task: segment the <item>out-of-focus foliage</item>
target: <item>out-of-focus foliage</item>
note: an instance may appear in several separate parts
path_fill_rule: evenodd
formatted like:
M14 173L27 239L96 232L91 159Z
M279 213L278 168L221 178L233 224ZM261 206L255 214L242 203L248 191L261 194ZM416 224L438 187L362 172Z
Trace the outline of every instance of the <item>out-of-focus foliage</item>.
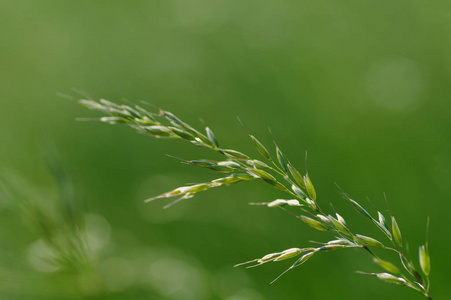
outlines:
M302 168L306 149L309 154L308 167L319 201L332 202L351 226L362 221L336 191L335 182L361 203L368 196L379 210L385 209L384 191L405 239L416 245L424 244L426 217L430 215L431 292L438 300L447 296L447 271L451 267L445 249L451 248L447 237L451 168L450 80L451 54L449 1L348 1L137 1L4 1L0 2L0 165L3 175L17 173L14 188L28 201L56 213L54 203L61 201L39 150L44 140L53 139L66 162L76 195L85 203L79 210L87 231L94 235L92 277L52 269L31 258L36 251L45 251L37 232L30 229L31 220L2 195L0 203L0 297L6 299L58 299L88 295L110 299L298 299L301 295L313 299L392 299L399 289L352 272L356 269L365 270L377 267L353 251L310 259L303 268L288 274L272 285L268 284L289 265L269 264L249 271L231 268L238 262L306 243L318 233L281 213L246 204L276 200L280 194L262 185L233 186L220 192L212 190L164 211L159 203L142 204L144 199L187 183L207 181L215 177L184 166L164 153L191 159L208 155L202 149L182 148L176 143L158 141L100 124L75 122L75 117L90 116L82 107L55 95L59 92L70 94L74 87L107 99L145 100L182 116L195 126L202 117L224 146L249 153L256 150L235 118L237 114L264 145L272 142L266 126L276 134L278 143L297 168ZM418 249L411 248L414 260Z

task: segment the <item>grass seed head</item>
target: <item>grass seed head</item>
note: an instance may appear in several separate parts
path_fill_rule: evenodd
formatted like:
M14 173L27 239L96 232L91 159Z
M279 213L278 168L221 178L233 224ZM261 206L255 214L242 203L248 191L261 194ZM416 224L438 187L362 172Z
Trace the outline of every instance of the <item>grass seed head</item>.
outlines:
M218 178L210 182L181 187L147 200L146 202L161 198L167 198L175 196L179 197L165 208L181 200L190 198L205 190L246 180L261 179L276 188L297 197L308 205L308 209L318 216L311 218L303 215L299 216L302 221L315 229L324 231L329 230L336 232L340 237L317 248L293 248L280 252L268 254L259 259L255 259L244 264L255 262L257 266L270 261L278 261L287 259L306 253L283 273L302 264L319 251L337 250L342 248L359 247L367 249L364 245L380 248L386 248L382 243L371 237L351 233L344 219L338 213L335 218L330 215L326 216L316 204L317 195L308 173L304 177L293 167L276 143L276 156L280 168L276 165L275 169L260 161L252 159L240 152L230 149L221 149L211 128L205 127L206 134L201 133L171 113L160 109L158 114L149 112L138 106L132 107L125 105L119 105L103 99L97 102L90 100L80 100L79 103L92 110L99 111L105 115L99 119L90 119L113 124L123 123L142 133L158 138L183 139L195 145L208 148L226 155L230 160L219 162L208 160L193 160L184 162L192 165L226 173L237 172L222 178ZM365 273L370 275L374 275L385 281L410 287L422 292L429 300L429 277L425 287L423 278L416 270L411 260L407 259L402 251L402 235L394 217L391 217L392 225L390 229L382 213L378 211L378 220L374 219L366 210L355 201L345 195L359 213L368 218L392 240L396 249L389 249L399 252L403 267L417 280L413 283L403 275L395 276L400 270L390 262L374 257L374 261L389 273ZM430 273L430 259L427 244L419 248L420 263L423 273L428 277ZM278 199L268 203L257 203L268 207L295 206L302 206L297 199ZM259 152L272 163L275 163L271 158L267 149L254 136L249 135ZM291 184L291 192L271 174L263 169L276 172ZM170 123L169 127L163 123Z

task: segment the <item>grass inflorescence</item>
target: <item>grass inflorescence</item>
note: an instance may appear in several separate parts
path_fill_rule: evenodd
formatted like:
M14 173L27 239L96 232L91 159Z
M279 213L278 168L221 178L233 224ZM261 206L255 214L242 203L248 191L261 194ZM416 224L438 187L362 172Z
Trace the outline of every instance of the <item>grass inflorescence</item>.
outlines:
M430 256L427 242L419 248L419 271L408 254L398 223L390 211L388 217L378 210L376 218L356 201L343 192L343 194L355 210L375 225L386 236L387 241L383 242L371 237L357 233L350 229L345 220L340 214L328 214L321 208L314 185L307 171L303 174L296 169L274 140L275 156L254 136L248 133L249 137L264 160L259 160L236 150L221 147L215 134L209 127L205 127L205 133L200 132L170 112L158 108L155 113L140 106L121 105L102 99L98 101L92 100L79 100L79 103L92 110L98 111L106 115L98 119L87 119L113 124L124 124L143 134L158 138L183 140L197 146L207 148L224 156L222 161L198 159L200 160L182 160L187 164L215 171L220 175L216 180L180 187L163 194L147 199L146 202L162 198L178 197L165 207L168 207L182 200L194 197L197 194L209 189L252 180L259 180L285 193L288 199L277 199L273 201L253 204L282 209L314 229L332 233L333 239L324 243L317 247L293 248L269 254L238 265L259 266L266 263L296 258L295 262L278 277L274 281L286 272L300 266L317 253L353 248L366 252L369 256L384 272L379 273L359 272L360 273L376 277L383 281L409 287L421 293L428 299L432 299L429 293L430 285ZM374 253L374 248L397 253L404 270L400 270L395 264L381 258Z

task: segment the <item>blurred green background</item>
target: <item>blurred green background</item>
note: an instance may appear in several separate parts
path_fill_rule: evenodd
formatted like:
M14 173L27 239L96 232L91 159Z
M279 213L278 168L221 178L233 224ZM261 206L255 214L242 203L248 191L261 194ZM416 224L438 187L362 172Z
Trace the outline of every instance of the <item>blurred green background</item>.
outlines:
M2 299L76 299L83 297L111 299L222 299L235 300L292 299L423 299L416 292L355 273L356 270L375 272L382 271L358 251L340 251L319 255L270 286L270 282L291 264L287 261L250 269L231 268L234 264L287 248L308 246L310 240L326 241L332 236L316 231L280 211L251 206L246 203L270 201L284 195L258 181L206 192L163 211L164 200L144 205L143 200L187 183L213 179L215 174L180 164L165 153L189 159L218 157L183 142L158 140L139 135L125 127L74 121L78 117L98 117L72 101L56 96L58 92L78 97L73 88L83 89L93 96L119 102L123 97L137 103L143 99L174 113L198 128L203 128L201 119L213 129L222 146L258 155L236 118L240 117L250 131L269 146L272 141L266 127L270 126L281 148L299 169L304 169L304 153L308 151L308 169L324 208L331 201L353 228L360 228L363 234L383 238L362 218L339 194L335 183L368 208L367 196L379 210L385 211L384 191L415 259L419 245L424 244L426 218L430 216L430 251L432 258L432 294L436 300L449 298L449 229L451 162L451 83L451 3L447 1L247 1L199 0L101 1L0 1L0 164L2 174L18 179L20 191L45 204L55 187L40 150L49 140L55 144L74 183L77 197L83 200L83 209L95 247L96 267L103 283L96 287L93 280L63 275L36 262L39 235L30 228L26 217L12 200L0 200L0 295Z

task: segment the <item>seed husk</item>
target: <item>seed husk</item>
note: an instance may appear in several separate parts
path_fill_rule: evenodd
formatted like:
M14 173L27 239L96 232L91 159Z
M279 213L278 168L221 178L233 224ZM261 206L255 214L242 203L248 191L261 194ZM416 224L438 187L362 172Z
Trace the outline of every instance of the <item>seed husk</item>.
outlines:
M213 132L209 127L204 128L206 129L207 136L212 143L217 147L219 147L218 141Z
M315 215L326 225L330 227L334 227L333 226L331 222L328 217L325 216L320 214Z
M305 188L305 184L301 174L290 164L287 165L289 166L287 166L290 173L295 180L298 185L302 188Z
M121 107L134 117L136 118L140 118L142 117L140 113L137 112L137 111L130 107L126 105L122 105Z
M117 124L124 123L128 123L128 120L118 117L104 117L100 118L100 121L103 122L110 124Z
M266 182L278 189L286 192L289 192L289 190L282 184L280 182L268 179L262 179Z
M179 188L179 189L183 195L184 194L188 193L193 194L198 193L207 189L211 187L211 184L207 183L200 183L202 184L198 184L190 186L183 187Z
M300 218L302 221L313 228L314 228L321 231L327 231L328 229L326 225L325 225L321 222L317 220L315 220L306 216L302 215L301 214Z
M228 156L233 158L244 159L249 160L249 157L246 155L240 152L234 150L228 149L225 149L221 150L224 154Z
M195 140L195 137L186 131L183 130L176 127L168 127L171 131L180 137L186 140L193 141Z
M221 166L225 166L231 168L238 168L242 167L237 163L232 161L223 161L216 163Z
M379 241L373 238L366 236L358 234L354 235L365 244L369 246L370 246L382 249L386 247Z
M291 248L282 252L278 257L273 260L275 261L279 261L295 257L296 256L303 252L303 249L297 248Z
M201 167L206 167L211 165L215 162L208 160L193 160L189 161L190 164Z
M412 261L409 261L404 255L400 254L400 257L402 264L407 271L413 276L414 276L418 283L423 284L423 279L422 277L415 268L415 267Z
M347 235L349 234L349 229L347 227L331 216L329 216L329 219L335 229L336 229L340 232Z
M237 178L241 180L252 180L258 178L252 175L241 173L235 173L230 176Z
M232 176L228 176L228 177L221 178L213 180L212 183L223 185L226 185L234 183L241 181L241 179Z
M259 263L263 263L274 260L276 257L280 256L281 253L279 252L275 252L277 253L272 253L268 254L257 260Z
M316 249L319 251L332 251L341 249L349 247L348 245L338 244L330 244L322 246Z
M277 159L281 167L286 171L288 170L287 167L287 163L284 155L280 149L278 148L280 147L276 147L276 149Z
M78 100L78 103L90 109L99 109L103 111L104 110L103 106L96 102L91 100L81 99L82 100Z
M344 239L339 238L341 239L339 239L330 241L326 244L331 245L341 245L354 246L356 245L348 240Z
M351 199L349 199L349 200L358 212L364 216L372 220L373 220L373 219L369 213L359 204L355 201Z
M298 200L294 199L289 200L281 199L277 199L273 201L268 203L267 206L270 207L276 207L285 205L292 206L302 206L299 202Z
M143 108L139 106L135 106L135 109L141 113L144 117L141 119L147 119L145 118L151 119L149 120L155 123L156 123L156 120L153 114L147 111Z
M399 247L402 247L402 237L400 229L398 225L394 216L391 217L392 221L392 229L393 237L395 241Z
M304 184L308 193L310 197L313 201L316 201L316 192L310 178L308 174L306 174L303 178Z
M270 167L266 164L258 160L249 160L251 161L247 161L247 163L255 168L259 169L268 168Z
M337 221L343 225L343 226L347 227L347 226L346 222L342 216L337 213L336 212Z
M424 274L428 277L429 277L430 271L430 258L427 245L422 245L424 246L420 246L419 251L419 256L420 266Z
M313 251L305 254L293 264L290 268L294 268L299 266L306 262L309 259L315 254L315 251Z
M210 165L206 167L208 168L215 171L227 173L229 172L233 172L234 170L235 169L227 166L219 165Z
M378 211L378 217L380 225L381 225L385 228L388 229L388 226L385 218L382 213Z
M173 134L168 128L163 126L156 125L154 126L149 126L145 127L145 130L149 133L157 137L169 137L174 136L174 132Z
M286 200L280 199L278 199L268 203L267 206L270 207L277 207L285 205L287 203Z
M120 109L120 106L115 103L109 101L105 99L100 99L99 102L104 105L111 108L115 108Z
M268 151L263 145L255 136L251 135L250 136L255 145L257 149L265 158L270 159L270 155Z
M182 121L172 113L167 111L161 110L160 111L160 115L164 116L166 119L174 123L175 124L179 125L185 128L189 128L191 126L189 126L185 123Z
M258 177L264 180L268 180L277 181L276 178L267 172L262 170L253 168L248 168L250 169L247 169L249 173Z
M292 189L294 193L298 196L303 199L306 199L307 197L304 192L295 185L292 185Z
M374 258L374 262L376 263L387 271L391 273L395 273L395 274L399 273L399 269L396 266L389 262L381 259L379 258Z
M375 275L380 279L387 282L400 285L404 285L406 284L406 280L400 277L397 277L391 274L387 273L379 273Z
M294 199L290 199L292 200L285 200L287 201L287 205L290 206L302 206L302 204L300 204L298 200Z

